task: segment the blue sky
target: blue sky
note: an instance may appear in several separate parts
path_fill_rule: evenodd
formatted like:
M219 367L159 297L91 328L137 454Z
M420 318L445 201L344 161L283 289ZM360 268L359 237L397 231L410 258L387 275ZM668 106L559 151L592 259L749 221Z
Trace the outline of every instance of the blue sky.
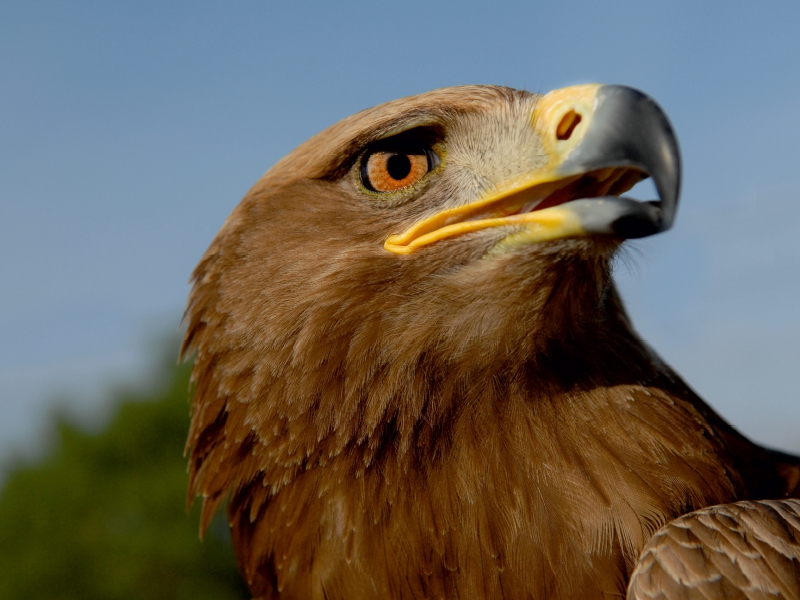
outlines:
M722 415L761 443L800 451L800 314L797 309L800 290L800 2L570 2L427 2L381 3L169 2L5 2L0 5L0 360L0 454L34 439L54 401L88 417L103 413L97 399L111 381L136 381L152 358L152 338L178 327L192 268L232 208L266 169L303 140L354 111L391 99L449 85L488 82L543 92L570 84L596 81L637 86L655 97L670 115L682 145L685 173L681 208L673 231L635 243L618 269L618 280L638 330Z

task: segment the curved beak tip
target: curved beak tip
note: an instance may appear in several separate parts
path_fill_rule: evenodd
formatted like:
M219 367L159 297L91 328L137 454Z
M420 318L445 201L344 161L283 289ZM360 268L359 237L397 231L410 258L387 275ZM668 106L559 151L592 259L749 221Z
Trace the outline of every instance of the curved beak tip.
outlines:
M561 172L570 173L608 167L627 167L641 170L652 178L659 195L659 201L640 202L624 197L602 197L604 209L587 222L589 232L613 234L622 237L642 237L666 230L671 226L677 209L680 187L680 155L676 136L664 112L656 102L646 94L629 87L614 85L603 85L598 88L593 118L584 136L560 167Z

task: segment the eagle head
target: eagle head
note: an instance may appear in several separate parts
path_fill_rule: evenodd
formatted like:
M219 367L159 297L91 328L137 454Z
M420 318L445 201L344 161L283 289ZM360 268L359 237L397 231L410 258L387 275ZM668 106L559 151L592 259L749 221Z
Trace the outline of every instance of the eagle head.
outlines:
M471 86L442 89L367 109L321 132L282 159L260 179L226 221L194 272L184 352L195 352L192 424L187 445L190 456L190 496L204 496L203 526L226 497L237 555L253 593L262 597L420 597L458 588L467 597L512 588L549 597L622 582L643 543L660 523L692 505L727 499L738 483L715 458L722 452L693 397L632 332L611 280L611 262L622 241L669 229L677 208L680 174L677 141L663 112L649 96L621 86L583 85L540 95L501 87ZM610 563L607 576L576 569L564 580L556 575L577 556ZM645 203L621 195L645 177L652 176L659 198ZM698 439L694 463L670 436L675 427ZM636 418L646 420L644 439L633 425Z

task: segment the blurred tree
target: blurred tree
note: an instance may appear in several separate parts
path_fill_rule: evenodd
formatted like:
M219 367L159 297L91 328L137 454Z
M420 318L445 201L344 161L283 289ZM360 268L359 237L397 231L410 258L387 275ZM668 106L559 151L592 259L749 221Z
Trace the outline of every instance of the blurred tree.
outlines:
M228 599L249 597L235 563L224 519L213 522L202 544L198 538L198 503L187 516L185 509L187 477L183 448L188 426L187 391L190 365L170 366L167 386L152 396L122 392L112 399L119 406L114 417L100 433L87 432L66 418L57 418L55 447L41 461L31 465L19 463L11 469L0 493L0 598L159 599Z

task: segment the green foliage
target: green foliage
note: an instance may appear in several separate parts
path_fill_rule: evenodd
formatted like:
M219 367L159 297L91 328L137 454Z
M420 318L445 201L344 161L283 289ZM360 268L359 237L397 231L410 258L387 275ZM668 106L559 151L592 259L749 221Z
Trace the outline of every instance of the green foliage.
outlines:
M56 447L35 465L19 465L9 474L0 494L0 598L159 599L227 599L249 597L238 572L223 519L215 520L202 543L198 539L199 501L188 515L185 510L187 478L183 447L188 427L188 365L172 367L167 388L151 397L128 396L114 399L119 407L111 422L99 433L86 432L63 418L58 420Z

